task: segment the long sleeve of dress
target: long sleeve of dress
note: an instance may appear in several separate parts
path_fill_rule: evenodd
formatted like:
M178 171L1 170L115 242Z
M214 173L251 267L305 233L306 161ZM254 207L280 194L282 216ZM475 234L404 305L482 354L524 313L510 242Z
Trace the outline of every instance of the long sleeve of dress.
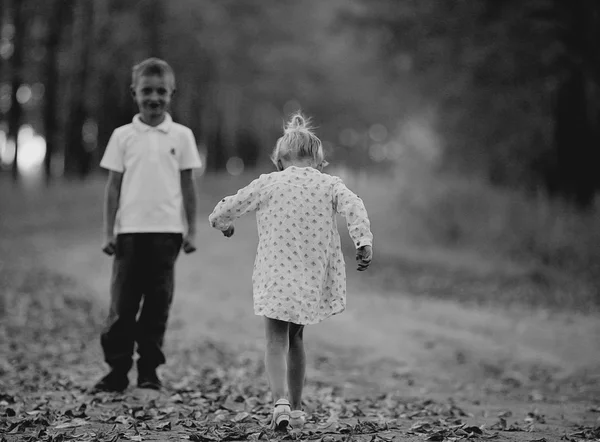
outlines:
M343 182L340 180L334 184L333 191L334 204L337 213L342 215L346 219L348 230L356 248L368 245L372 245L373 237L370 227L370 223L366 209L362 200L345 186Z
M247 213L255 211L259 208L261 196L261 190L264 186L262 176L253 181L247 186L241 189L234 195L225 197L215 207L213 211L209 216L209 222L211 226L222 231L230 227L236 219Z

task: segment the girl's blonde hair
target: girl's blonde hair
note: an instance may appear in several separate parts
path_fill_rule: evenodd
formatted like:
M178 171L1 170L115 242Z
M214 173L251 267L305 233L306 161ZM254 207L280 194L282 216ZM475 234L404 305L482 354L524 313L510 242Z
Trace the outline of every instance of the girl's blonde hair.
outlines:
M277 166L280 159L289 160L310 158L313 162L313 166L317 168L321 169L328 164L324 159L323 149L321 140L315 135L310 124L310 120L304 117L301 112L296 112L290 118L284 128L284 135L278 139L276 146L271 156L272 162Z

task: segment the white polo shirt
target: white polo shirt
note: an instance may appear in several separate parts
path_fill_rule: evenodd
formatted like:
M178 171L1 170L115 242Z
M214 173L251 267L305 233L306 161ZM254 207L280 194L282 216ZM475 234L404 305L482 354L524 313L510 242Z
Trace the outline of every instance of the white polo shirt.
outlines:
M103 168L123 173L123 178L117 215L115 225L115 234L151 232L184 233L186 228L180 179L180 170L202 167L193 133L189 128L174 122L169 114L159 126L153 127L142 122L138 113L133 119L132 123L117 128L112 134L100 164Z

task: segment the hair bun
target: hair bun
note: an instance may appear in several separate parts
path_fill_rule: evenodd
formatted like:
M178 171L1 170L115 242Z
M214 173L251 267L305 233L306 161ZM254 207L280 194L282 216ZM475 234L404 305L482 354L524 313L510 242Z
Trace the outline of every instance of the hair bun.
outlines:
M286 126L286 132L301 129L307 129L307 122L303 115L299 112L297 112L291 116L289 121Z

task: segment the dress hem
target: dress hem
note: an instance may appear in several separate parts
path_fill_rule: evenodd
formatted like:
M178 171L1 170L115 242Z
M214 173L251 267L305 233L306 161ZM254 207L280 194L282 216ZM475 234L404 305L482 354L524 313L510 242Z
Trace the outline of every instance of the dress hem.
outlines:
M267 314L255 311L255 316L262 316L282 321L293 323L299 325L314 325L319 323L331 317L339 314L345 311L345 306L344 308L334 311L326 316L317 319L312 321L296 322L291 320L289 316L281 315L267 315Z

